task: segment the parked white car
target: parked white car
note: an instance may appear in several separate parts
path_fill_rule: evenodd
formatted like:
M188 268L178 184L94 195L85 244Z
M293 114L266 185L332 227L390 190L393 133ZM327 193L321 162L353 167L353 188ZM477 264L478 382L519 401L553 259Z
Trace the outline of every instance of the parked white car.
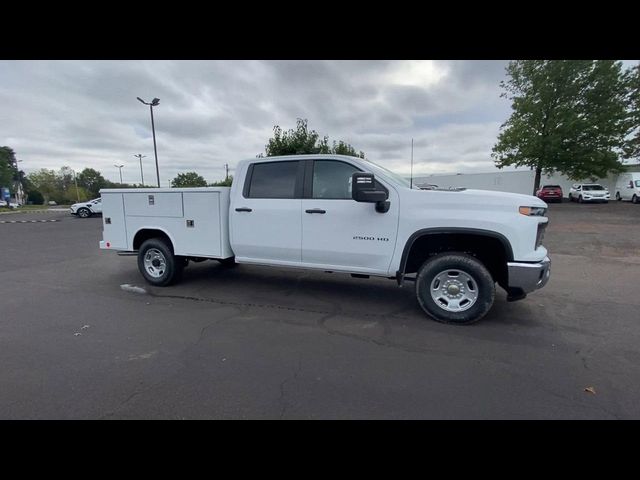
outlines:
M96 199L85 202L73 204L70 208L70 213L79 217L83 218L87 218L93 215L93 214L102 213L102 201L101 197Z
M599 184L574 184L571 188L568 197L570 201L577 201L578 203L589 202L607 202L610 198L610 192L606 188Z
M635 204L640 203L640 172L631 172L629 173L620 174L617 181L615 189L615 197L617 201L628 200Z

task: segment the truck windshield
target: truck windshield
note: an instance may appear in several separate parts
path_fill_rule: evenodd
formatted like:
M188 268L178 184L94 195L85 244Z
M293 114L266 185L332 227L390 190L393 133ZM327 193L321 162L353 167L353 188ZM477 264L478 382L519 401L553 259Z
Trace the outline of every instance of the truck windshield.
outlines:
M367 159L365 159L370 165L373 171L374 175L378 172L385 176L390 178L395 181L402 186L410 188L410 181L398 174ZM421 189L415 185L414 182L413 189Z

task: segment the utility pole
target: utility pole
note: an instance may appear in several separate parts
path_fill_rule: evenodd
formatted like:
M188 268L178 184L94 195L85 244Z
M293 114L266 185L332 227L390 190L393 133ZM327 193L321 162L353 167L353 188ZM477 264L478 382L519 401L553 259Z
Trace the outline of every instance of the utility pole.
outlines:
M413 186L413 137L411 140L411 166L410 183L410 187L412 190Z
M122 167L123 169L124 165L118 165L114 164L115 167L119 168L120 178L120 182L121 186L123 184L122 177Z
M79 195L77 180L77 175L75 171L76 170L72 170L74 174L74 178L76 190L77 196L77 200L78 204L80 202Z
M225 178L225 182L228 181L228 165L227 163L223 166L225 166L225 172L226 170Z
M134 154L134 156L138 158L140 162L141 181L142 186L144 187L144 186L143 167L142 166L142 158L143 158L147 157L141 154Z
M157 153L156 141L155 132L153 112L153 107L158 105L160 100L159 98L154 98L150 103L146 102L139 97L137 98L140 102L150 107L151 118L153 139L154 146L154 150L156 166L157 178L157 184L160 189L160 183L158 162Z

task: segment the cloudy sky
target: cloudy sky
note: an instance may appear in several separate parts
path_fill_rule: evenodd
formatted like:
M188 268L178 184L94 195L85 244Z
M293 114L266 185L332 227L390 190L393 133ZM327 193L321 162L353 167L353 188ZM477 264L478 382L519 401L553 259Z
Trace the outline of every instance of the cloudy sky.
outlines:
M343 140L366 152L368 158L400 173L409 173L411 138L414 138L414 175L435 173L484 172L494 169L490 153L500 127L510 113L509 101L500 98L499 82L504 78L506 61L4 61L0 62L0 144L14 148L22 169L28 172L40 168L97 168L110 180L118 180L116 164L124 164L123 181L140 182L140 169L134 154L143 154L145 180L155 178L155 171L149 109L136 100L137 95L149 102L155 96L162 100L154 110L161 182L163 186L179 172L195 170L211 182L224 178L224 164L228 162L232 174L237 161L262 153L275 124L285 129L294 128L297 117L309 119L309 127L334 140Z

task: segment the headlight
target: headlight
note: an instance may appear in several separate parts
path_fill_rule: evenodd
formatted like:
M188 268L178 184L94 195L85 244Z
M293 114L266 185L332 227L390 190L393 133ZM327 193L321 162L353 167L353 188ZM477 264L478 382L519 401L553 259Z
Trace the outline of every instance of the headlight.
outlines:
M543 207L538 207L523 206L519 207L519 213L524 215L527 216L545 216L546 214L547 208Z

